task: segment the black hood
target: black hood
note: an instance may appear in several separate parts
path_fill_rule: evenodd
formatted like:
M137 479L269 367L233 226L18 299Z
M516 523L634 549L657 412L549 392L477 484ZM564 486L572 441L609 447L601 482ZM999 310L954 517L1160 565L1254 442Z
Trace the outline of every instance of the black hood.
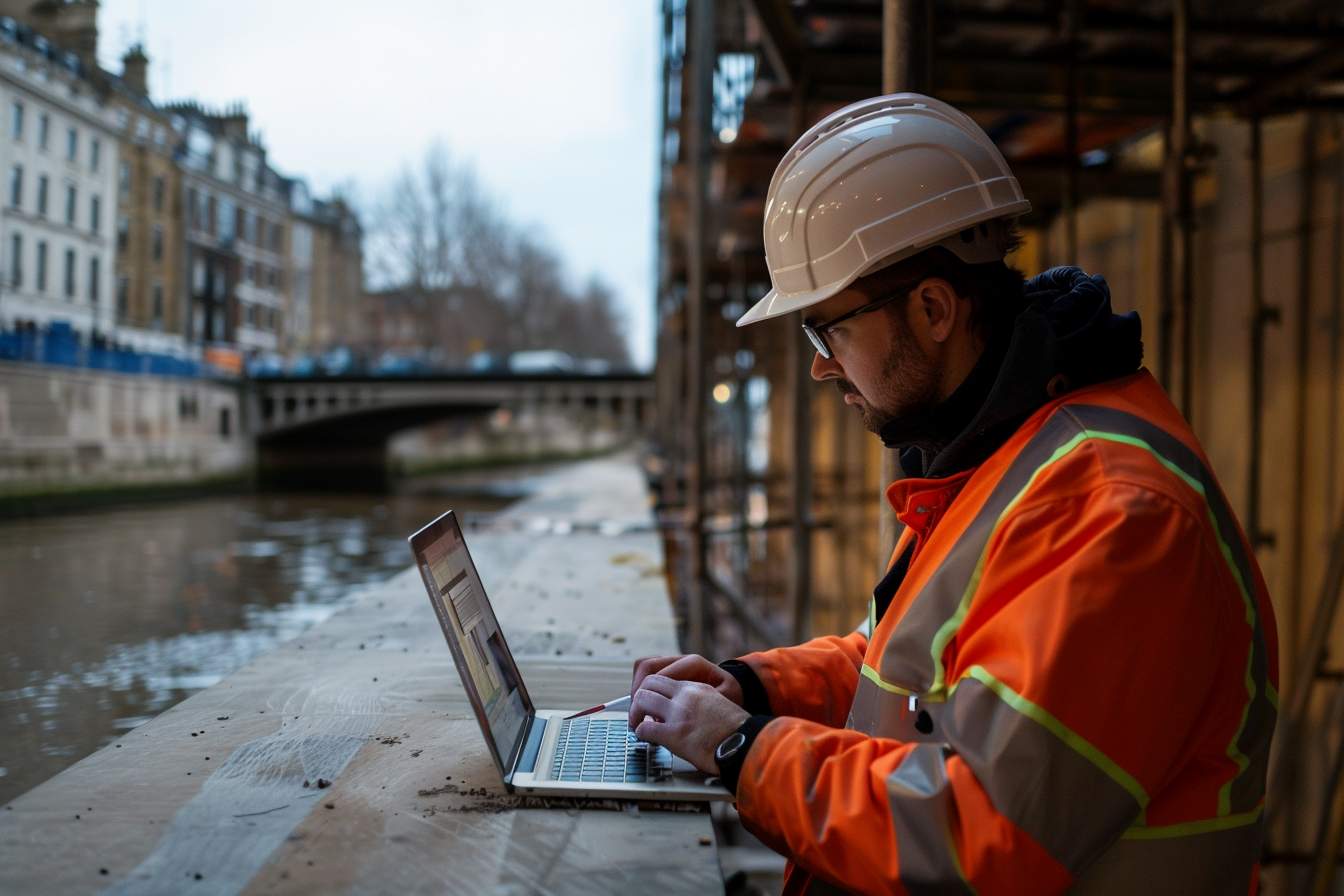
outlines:
M933 477L950 475L981 463L1042 405L1067 391L1135 372L1142 361L1141 325L1136 311L1121 315L1112 313L1109 289L1103 277L1085 273L1077 267L1055 267L1024 282L1024 306L1008 339L992 340L973 371L955 392L930 414L929 430L937 435L925 444L901 444L887 436L910 431L908 421L885 428L880 435L888 447L902 449L901 462L907 475Z

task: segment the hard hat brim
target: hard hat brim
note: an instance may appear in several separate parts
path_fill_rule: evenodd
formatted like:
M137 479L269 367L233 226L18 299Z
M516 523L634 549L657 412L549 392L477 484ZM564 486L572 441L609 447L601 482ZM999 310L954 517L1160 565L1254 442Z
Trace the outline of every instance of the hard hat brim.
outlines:
M799 293L785 294L776 289L772 289L741 316L736 322L736 327L742 327L769 319L782 316L818 303L841 291L844 287L836 288L832 287Z

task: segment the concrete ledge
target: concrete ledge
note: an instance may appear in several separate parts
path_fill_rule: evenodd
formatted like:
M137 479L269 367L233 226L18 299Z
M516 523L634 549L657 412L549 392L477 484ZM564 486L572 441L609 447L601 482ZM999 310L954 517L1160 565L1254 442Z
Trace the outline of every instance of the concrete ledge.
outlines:
M723 887L708 812L655 811L646 806L538 808L503 792L417 574L409 569L341 613L96 753L0 810L0 893L351 892L599 892L708 893ZM541 706L585 706L626 689L634 657L677 649L657 541L638 471L627 456L576 465L545 477L536 493L497 518L492 531L468 530L474 557L535 701Z

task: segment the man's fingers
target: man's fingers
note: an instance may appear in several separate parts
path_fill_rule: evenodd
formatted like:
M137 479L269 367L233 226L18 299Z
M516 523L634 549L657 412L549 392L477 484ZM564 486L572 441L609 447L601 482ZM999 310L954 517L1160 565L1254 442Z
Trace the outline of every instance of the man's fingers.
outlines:
M659 672L645 677L640 686L639 691L653 692L667 698L674 698L679 691L687 687L688 683L665 676Z
M663 722L669 721L673 710L673 705L668 696L646 688L642 688L634 693L629 716L633 727L638 724L646 717L651 717Z
M634 729L634 733L639 740L661 745L666 745L667 725L647 715Z
M663 656L661 657L646 657L635 662L632 675L631 694L638 690L643 679L649 675L655 673L679 660L680 656Z
M700 655L685 655L664 667L655 671L664 676L675 679L697 681L713 684L717 683L723 673L721 669Z

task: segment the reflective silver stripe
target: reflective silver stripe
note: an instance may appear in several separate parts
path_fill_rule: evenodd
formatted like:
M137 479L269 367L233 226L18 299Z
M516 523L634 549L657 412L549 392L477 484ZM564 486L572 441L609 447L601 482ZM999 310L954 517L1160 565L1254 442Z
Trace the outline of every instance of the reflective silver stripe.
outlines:
M1221 549L1241 590L1247 625L1252 629L1246 675L1248 701L1240 728L1228 752L1241 768L1240 773L1223 788L1219 803L1219 815L1244 813L1259 806L1264 796L1270 744L1277 718L1277 702L1268 678L1268 651L1257 599L1255 567L1246 550L1234 517L1218 484L1196 453L1164 430L1134 415L1108 408L1086 405L1067 405L1062 409L1089 430L1103 429L1121 432L1139 439L1202 494Z
M860 675L846 727L873 736L908 742L943 742L947 739L942 730L942 717L948 708L944 703L919 703L912 712L908 696L885 692L867 676ZM929 713L932 729L922 733L915 725L920 710Z
M1044 724L1017 709L979 679L970 676L959 681L944 717L944 736L975 775L997 811L1005 816L1076 876L1105 852L1116 834L1135 821L1144 807L1141 795L1132 792L1104 769L1104 762L1090 757Z
M901 881L914 894L968 894L974 892L965 880L958 858L950 821L951 817L952 794L945 767L946 747L935 744L920 744L914 748L887 778L888 797L895 831Z
M1262 820L1256 812L1254 822L1237 827L1184 836L1118 840L1080 876L1072 892L1086 896L1206 896L1249 893L1252 870L1260 855L1264 832Z
M931 648L940 629L955 616L972 582L973 576L1001 515L1058 447L1079 434L1078 424L1065 415L1055 413L1017 456L995 486L973 521L957 537L956 542L905 614L885 645L879 668L882 678L925 695L931 700L943 699L946 682L941 681L942 670Z

